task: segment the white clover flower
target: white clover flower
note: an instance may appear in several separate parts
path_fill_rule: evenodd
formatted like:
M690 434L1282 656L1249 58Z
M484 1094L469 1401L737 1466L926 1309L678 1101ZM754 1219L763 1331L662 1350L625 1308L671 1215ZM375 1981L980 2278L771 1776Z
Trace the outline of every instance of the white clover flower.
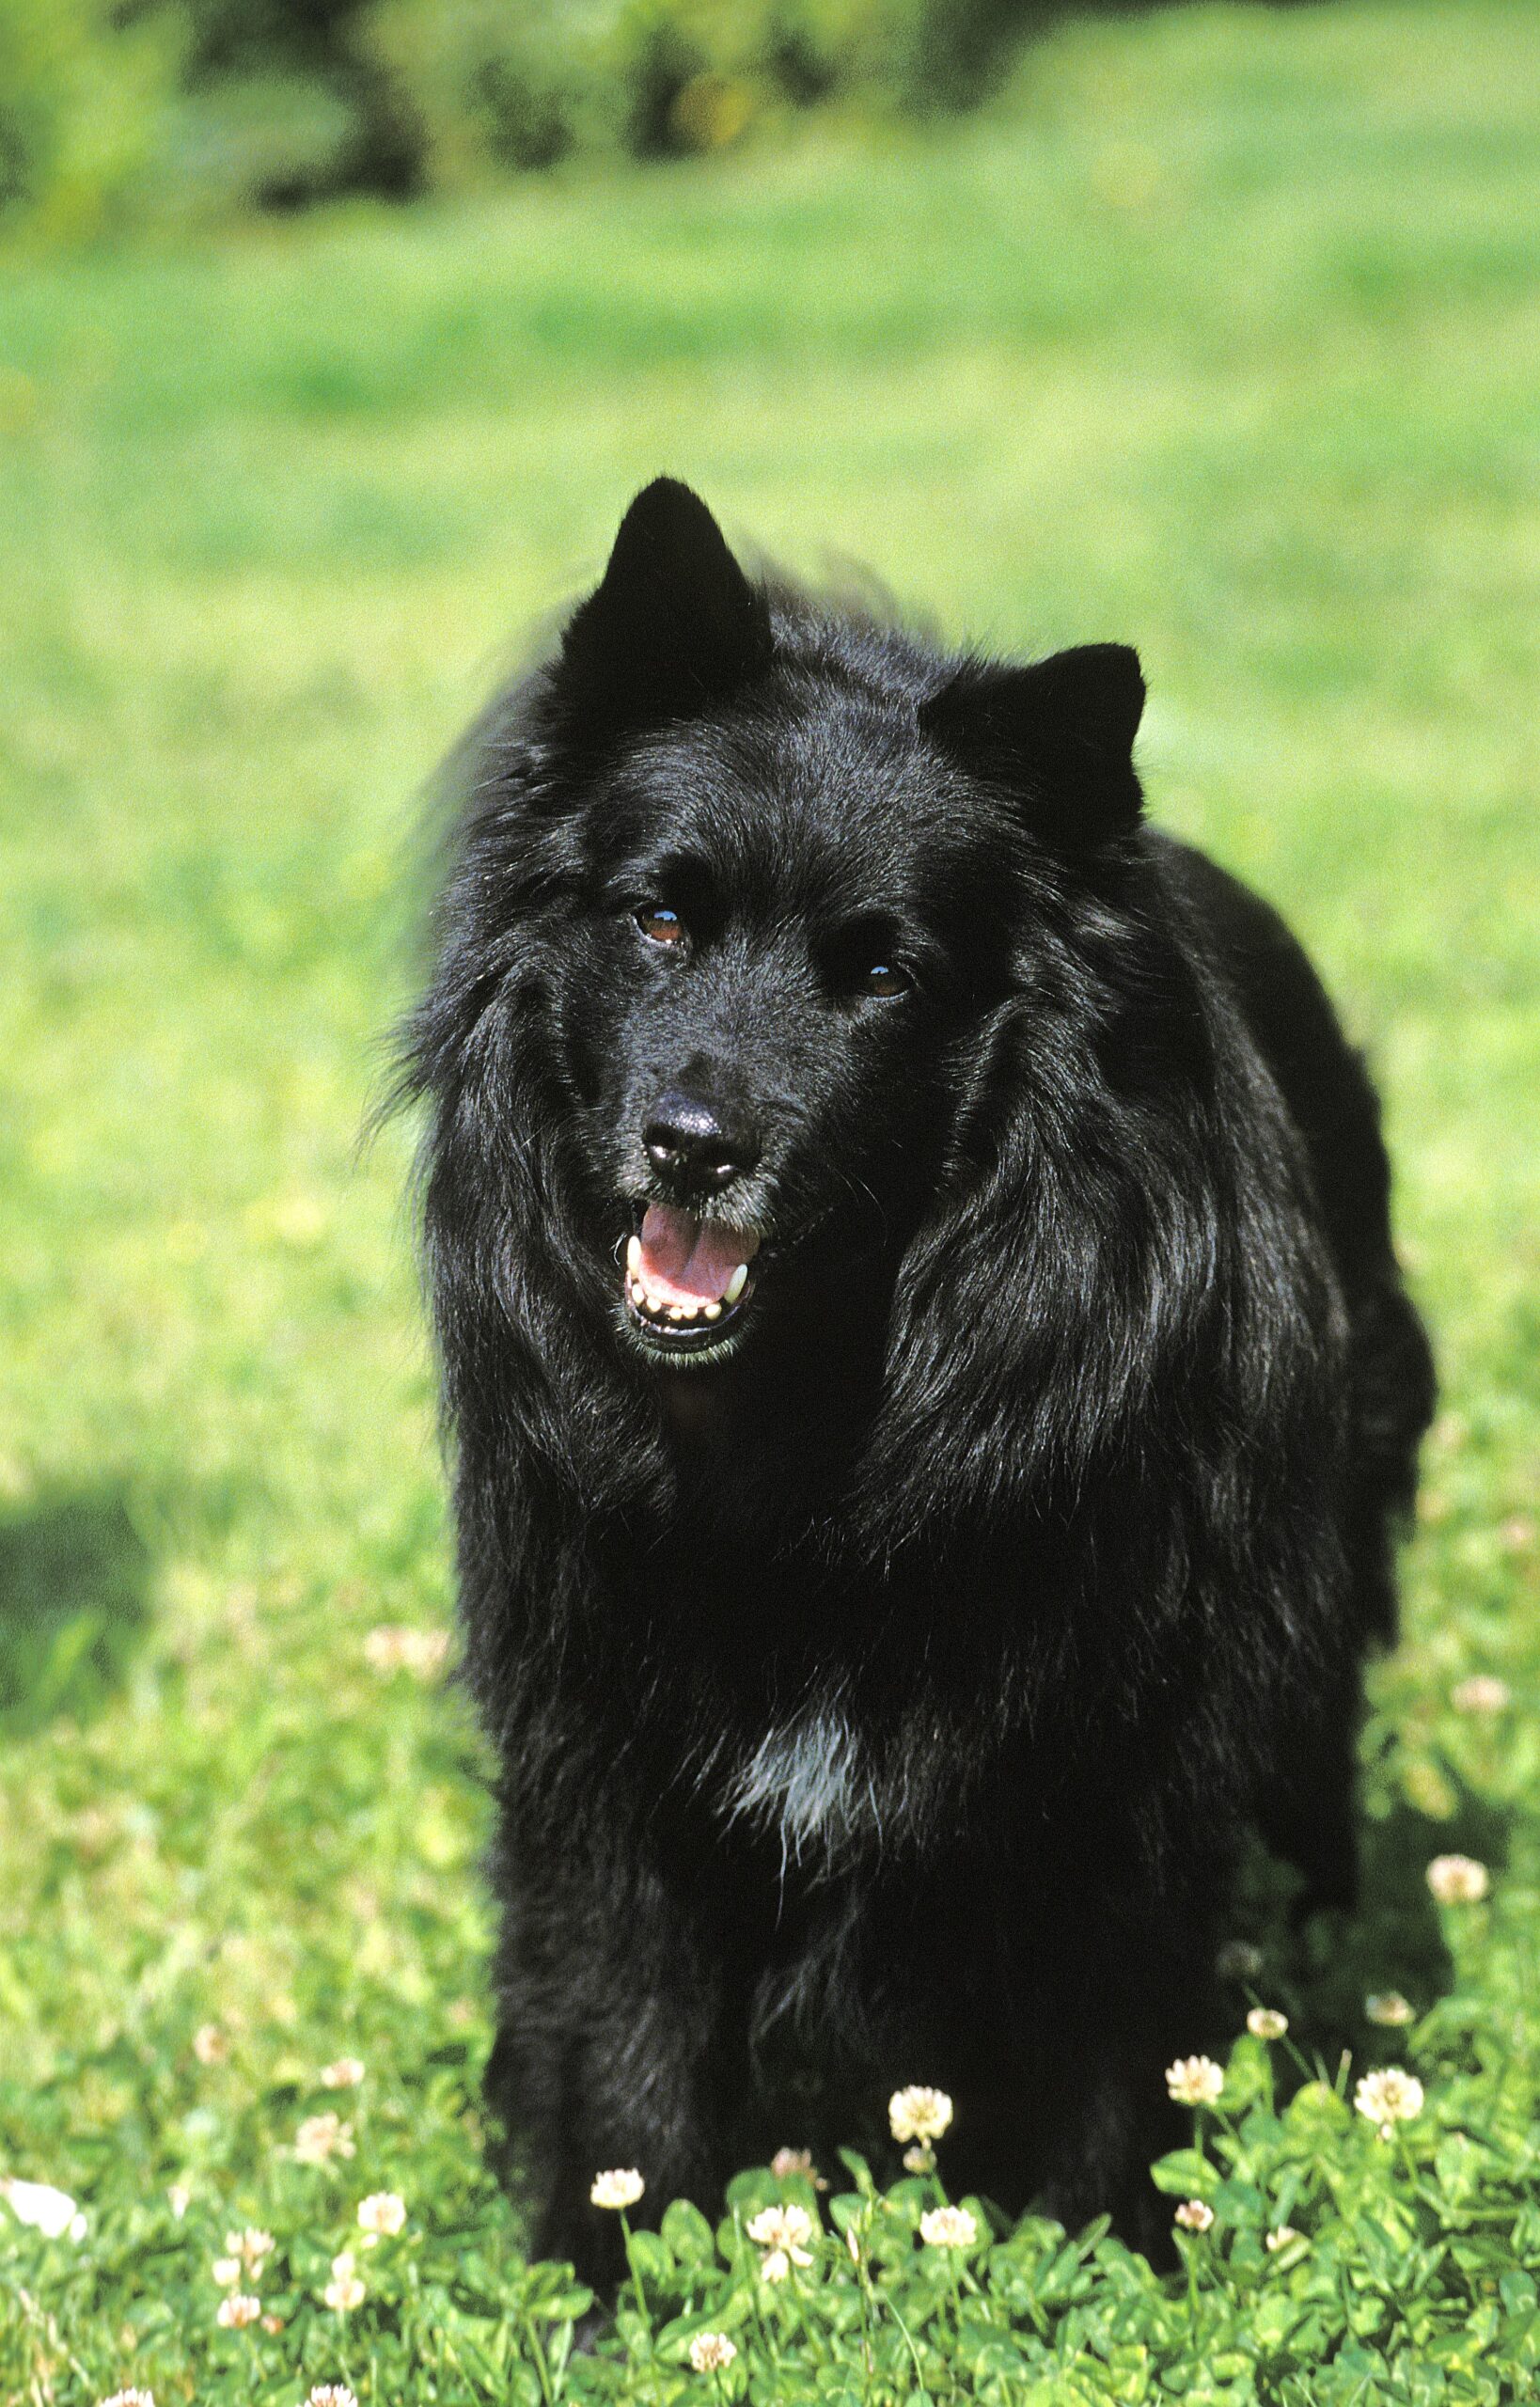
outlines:
M369 1630L363 1643L363 1656L369 1668L383 1675L401 1668L401 1632L398 1626L383 1626Z
M1423 2109L1424 2090L1417 2077L1397 2067L1388 2067L1360 2077L1355 2091L1356 2109L1386 2132L1396 2121L1413 2118Z
M210 2022L199 2026L193 2036L192 2045L195 2057L202 2066L211 2067L224 2063L229 2055L229 2040L219 2025Z
M416 1677L427 1680L442 1670L449 1651L450 1634L447 1629L429 1630L413 1629L406 1632L403 1644L403 1660L408 1670Z
M1427 1884L1436 1900L1442 1904L1478 1902L1487 1895L1490 1876L1485 1864L1466 1855L1452 1853L1436 1857L1429 1863L1426 1872Z
M332 2279L322 2290L323 2303L334 2311L345 2314L362 2304L366 2294L364 2283L356 2276L355 2260L353 2252L344 2250L331 2259Z
M1268 2253L1277 2253L1290 2242L1300 2239L1301 2235L1294 2226L1285 2224L1269 2230L1265 2237L1265 2246Z
M618 2168L597 2173L590 2186L590 2201L594 2206L610 2210L621 2210L635 2204L643 2195L646 2183L638 2170Z
M1289 2027L1288 2019L1281 2011L1263 2006L1254 2006L1249 2012L1246 2019L1248 2030L1254 2036L1266 2041L1278 2040L1285 2036Z
M773 2174L781 2179L798 2175L813 2177L814 2170L810 2150L785 2146L777 2150L771 2161L770 2169Z
M755 2215L746 2226L748 2238L757 2245L775 2254L784 2254L791 2262L804 2266L813 2262L807 2244L814 2237L815 2226L808 2211L798 2204L769 2206Z
M120 2390L100 2402L100 2407L155 2407L152 2392L134 2386L131 2386Z
M1389 1992L1372 1993L1366 1997L1364 2008L1367 2019L1377 2025L1388 2027L1398 2027L1410 2023L1415 2018L1415 2008L1404 1995L1394 1990Z
M306 2118L299 2126L293 2145L295 2162L322 2166L334 2157L350 2158L356 2152L352 2125L340 2119L335 2112L329 2110Z
M1457 1710L1478 1714L1494 1714L1504 1710L1511 1702L1511 1691L1504 1681L1491 1675L1473 1675L1461 1682L1452 1691L1451 1702Z
M0 2180L0 2193L19 2222L40 2230L49 2239L68 2238L77 2242L85 2237L86 2220L70 2195L54 2186L12 2178Z
M770 2251L762 2258L760 2269L762 2279L768 2283L778 2283L786 2279L790 2271L790 2258L784 2250L775 2249Z
M405 1626L384 1626L369 1632L364 1641L364 1655L369 1667L384 1675L403 1669L421 1681L432 1677L442 1667L448 1652L449 1637L447 1630L430 1630Z
M226 2233L225 2248L256 2276L275 2246L274 2235L260 2228L247 2227L240 2232Z
M1216 1971L1220 1978L1234 1981L1255 1980L1262 1972L1264 1961L1262 1951L1247 1941L1233 1940L1223 1943L1218 1950L1216 1959Z
M919 2142L904 2149L902 2162L905 2170L914 2174L927 2173L935 2169L936 2160L934 2149L929 2142Z
M184 2218L191 2200L191 2192L182 2185L171 2185L166 2192L167 2199L173 2218L179 2222Z
M688 2353L691 2367L698 2374L725 2369L737 2356L736 2345L726 2333L705 2331L695 2336L690 2344Z
M1170 2097L1176 2103L1193 2107L1214 2103L1222 2093L1224 2083L1223 2069L1207 2055L1198 2054L1176 2060L1166 2070L1165 2078Z
M919 2223L919 2233L922 2242L930 2247L965 2248L972 2246L978 2239L978 2226L975 2216L966 2208L948 2205L922 2213Z
M216 2321L224 2328L244 2328L257 2320L260 2313L260 2301L258 2297L237 2291L222 2300L217 2312Z
M312 2386L306 2407L359 2407L356 2396L346 2383L325 2383Z
M1204 2200L1193 2198L1181 2202L1174 2210L1174 2221L1184 2228L1198 2233L1206 2232L1215 2221L1214 2209Z
M366 2068L361 2059L345 2055L323 2067L320 2074L321 2084L331 2091L360 2085L365 2077Z
M357 2221L361 2229L373 2236L395 2236L401 2232L406 2221L405 2202L398 2194L379 2193L370 2195L360 2201L357 2210Z
M953 2118L953 2104L951 2096L939 2089L920 2084L910 2084L893 2093L888 2107L891 2134L896 2142L935 2142L944 2136Z
M236 2288L240 2282L243 2271L241 2261L235 2258L222 2258L214 2260L212 2267L212 2278L219 2287L228 2289Z

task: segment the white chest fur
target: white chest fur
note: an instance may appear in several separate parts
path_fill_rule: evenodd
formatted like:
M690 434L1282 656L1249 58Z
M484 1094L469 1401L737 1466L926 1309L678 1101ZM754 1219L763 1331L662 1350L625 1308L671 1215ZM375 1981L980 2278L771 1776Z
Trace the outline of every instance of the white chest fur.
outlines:
M825 1706L807 1709L766 1732L727 1784L723 1806L729 1820L748 1820L766 1834L778 1837L784 1863L834 1854L858 1835L880 1826L870 1770L863 1762L861 1747L840 1710Z

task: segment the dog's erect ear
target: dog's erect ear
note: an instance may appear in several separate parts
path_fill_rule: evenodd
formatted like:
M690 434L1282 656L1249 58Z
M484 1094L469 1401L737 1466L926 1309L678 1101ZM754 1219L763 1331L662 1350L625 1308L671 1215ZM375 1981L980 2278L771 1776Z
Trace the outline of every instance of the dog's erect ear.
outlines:
M977 776L1022 795L1030 826L1049 842L1073 847L1090 845L1129 830L1139 818L1142 795L1131 755L1146 688L1136 652L1123 644L1096 644L1067 650L1029 668L968 663L919 710L919 724L949 755Z
M642 729L723 698L769 659L771 644L768 603L745 575L705 504L686 485L663 477L636 495L622 521L599 588L577 608L564 635L555 683L574 733L605 736L626 729Z

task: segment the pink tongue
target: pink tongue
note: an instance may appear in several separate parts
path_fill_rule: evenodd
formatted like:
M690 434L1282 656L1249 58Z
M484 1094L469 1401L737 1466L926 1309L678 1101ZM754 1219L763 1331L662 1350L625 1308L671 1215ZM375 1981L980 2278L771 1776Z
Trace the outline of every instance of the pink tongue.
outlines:
M647 1292L665 1303L698 1304L720 1301L737 1266L751 1260L760 1244L757 1235L714 1220L706 1222L670 1206L649 1204L640 1229L640 1276Z

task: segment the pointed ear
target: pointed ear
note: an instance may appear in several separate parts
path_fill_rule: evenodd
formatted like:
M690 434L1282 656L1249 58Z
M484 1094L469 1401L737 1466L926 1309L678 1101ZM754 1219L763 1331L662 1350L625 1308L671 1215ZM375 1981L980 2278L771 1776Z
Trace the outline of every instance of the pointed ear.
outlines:
M768 660L771 645L768 604L744 574L705 504L686 485L659 478L637 495L622 519L603 580L568 623L553 682L573 732L603 737L627 730L640 730L720 699Z
M1069 650L1024 669L966 664L943 689L919 708L919 724L943 749L972 774L1021 795L1031 828L1049 842L1078 849L1127 831L1138 820L1142 795L1131 755L1146 689L1137 653L1125 645L1097 644Z

